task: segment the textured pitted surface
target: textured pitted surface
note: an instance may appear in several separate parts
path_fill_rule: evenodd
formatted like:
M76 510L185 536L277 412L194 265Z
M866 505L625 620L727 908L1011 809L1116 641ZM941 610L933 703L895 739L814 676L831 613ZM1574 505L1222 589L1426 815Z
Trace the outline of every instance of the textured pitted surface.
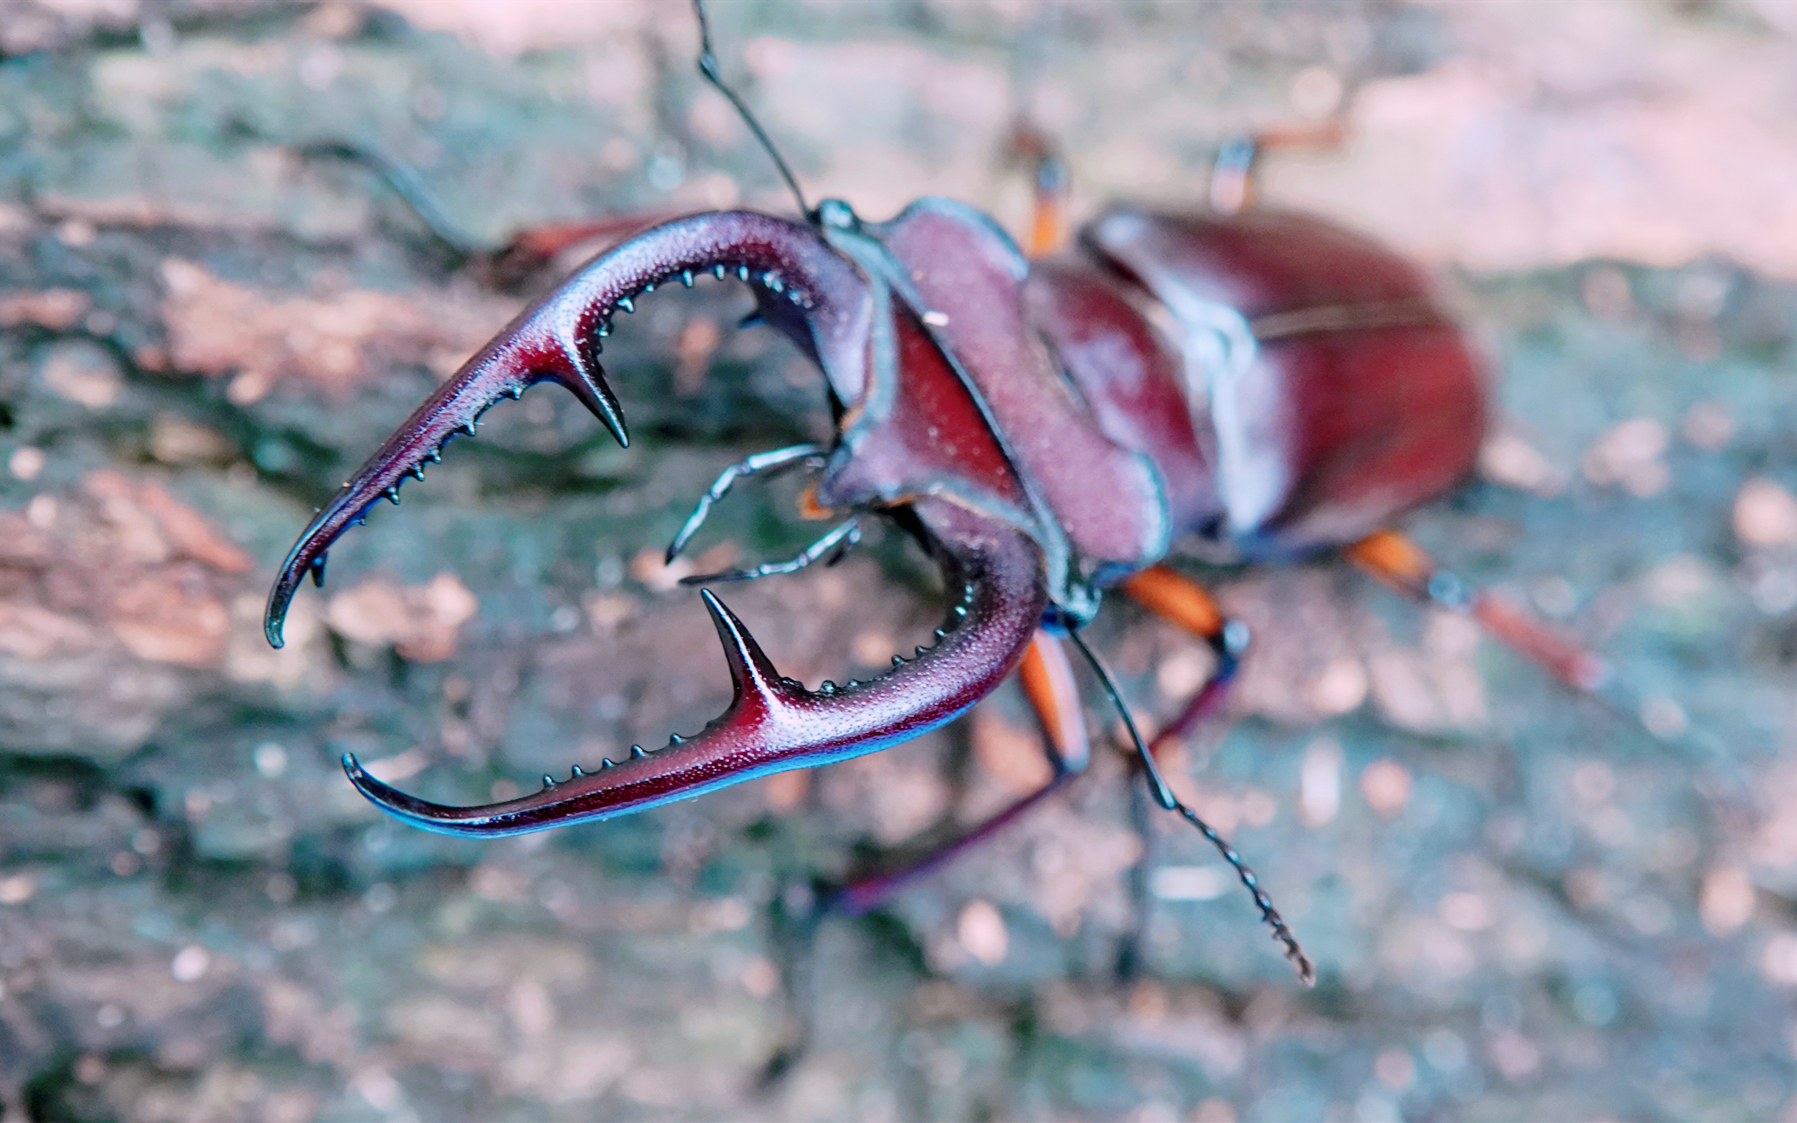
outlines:
M711 621L657 559L699 493L743 454L829 435L811 363L737 321L751 306L736 282L658 289L606 341L604 359L632 431L625 451L570 397L545 388L502 403L417 486L334 547L327 586L297 593L279 654L260 635L265 590L294 535L391 429L526 304L445 263L393 199L357 168L295 159L283 144L339 135L392 147L482 239L608 209L786 208L764 161L691 73L692 36L657 3L555 6L550 35L477 31L478 46L344 6L59 11L14 0L0 12L0 724L0 1097L9 1115L54 1119L1780 1118L1797 1092L1790 999L1797 982L1797 764L1792 758L1797 620L1797 289L1787 230L1797 49L1769 6L1094 6L1062 11L1037 103L1069 150L1087 211L1105 197L1194 198L1210 143L1240 122L1283 120L1342 75L1362 75L1346 151L1269 159L1268 201L1317 205L1429 260L1478 267L1446 281L1494 359L1497 432L1476 485L1408 524L1446 563L1555 618L1634 682L1657 729L1702 729L1710 746L1662 745L1578 701L1447 616L1427 616L1338 568L1215 571L1221 602L1254 629L1230 732L1196 740L1171 781L1240 845L1320 964L1320 987L1303 993L1199 837L1159 822L1140 980L1114 982L1138 844L1126 778L1096 710L1092 772L987 847L864 919L827 923L809 948L788 938L809 877L837 877L858 853L974 821L1046 777L1012 689L910 745L573 830L485 843L388 823L342 777L345 751L391 783L451 804L513 799L544 773L703 725L732 697ZM717 6L719 46L817 196L840 195L877 220L926 192L965 198L1021 229L1021 188L998 166L1017 17L1007 5ZM875 677L929 639L949 603L932 566L890 537L829 570L721 590L780 671L807 684ZM1166 718L1206 666L1201 646L1111 600L1090 632L1146 718ZM792 517L802 476L737 486L690 548L704 569L790 556L820 529ZM786 957L803 955L814 1048L767 1092L753 1080L790 1031ZM418 3L419 19L466 18L472 7Z

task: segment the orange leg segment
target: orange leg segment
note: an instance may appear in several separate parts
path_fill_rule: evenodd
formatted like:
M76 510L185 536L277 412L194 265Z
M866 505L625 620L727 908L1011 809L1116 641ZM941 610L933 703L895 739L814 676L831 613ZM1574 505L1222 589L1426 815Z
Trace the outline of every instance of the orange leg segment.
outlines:
M1067 241L1067 174L1065 165L1050 152L1041 158L1036 169L1030 234L1025 253L1032 259L1046 257L1060 250Z
M1215 640L1224 630L1225 622L1222 612L1208 592L1195 581L1164 565L1157 564L1139 572L1124 581L1121 586L1125 593L1151 611L1207 641Z
M1126 594L1149 610L1209 643L1218 661L1217 669L1172 721L1163 726L1148 746L1157 758L1182 739L1202 721L1218 713L1233 682L1248 637L1245 626L1227 620L1209 592L1192 579L1164 565L1154 565L1131 576L1120 586Z
M1066 242L1067 215L1065 177L1064 170L1054 174L1045 166L1037 174L1037 185L1032 212L1031 229L1026 251L1028 256L1033 259L1049 256L1060 249Z
M1048 256L1060 250L1067 242L1067 202L1069 178L1067 167L1055 147L1041 132L1024 120L1019 120L1014 126L1008 142L1007 161L1025 165L1032 176L1033 188L1032 210L1029 233L1024 245L1026 255L1032 259Z
M1086 767L1090 754L1085 718L1073 672L1062 641L1049 633L1039 630L1026 653L1020 668L1020 681L1047 737L1050 759L1057 773L1077 773Z

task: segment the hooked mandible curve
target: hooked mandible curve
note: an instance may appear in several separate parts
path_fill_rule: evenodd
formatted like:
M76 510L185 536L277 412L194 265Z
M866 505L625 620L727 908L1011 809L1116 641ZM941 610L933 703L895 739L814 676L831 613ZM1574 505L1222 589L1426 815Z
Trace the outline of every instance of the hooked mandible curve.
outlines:
M284 615L307 572L320 579L329 546L383 498L399 502L399 488L407 476L422 477L424 463L440 461L442 447L457 434L473 435L480 415L502 397L516 398L537 381L555 381L571 391L625 445L629 439L618 401L606 382L598 357L615 312L634 308L634 298L668 280L710 271L721 278L731 271L769 293L777 282L781 299L793 309L796 319L776 325L806 336L800 341L852 390L857 388L868 305L865 281L808 227L752 212L717 212L678 219L648 230L596 258L568 281L523 313L418 407L313 519L283 562L265 612L265 634L272 647L282 647Z
M924 500L915 510L955 589L960 589L936 643L874 681L810 689L779 674L738 617L707 590L700 591L718 632L732 676L734 698L724 713L691 738L672 737L664 748L651 753L634 746L628 759L604 762L595 770L572 769L570 777L517 800L457 808L418 799L373 777L349 754L343 762L351 781L371 801L409 824L441 833L501 837L630 813L776 772L819 765L876 751L951 721L996 687L1018 664L1049 603L1038 546L1021 531L939 500Z

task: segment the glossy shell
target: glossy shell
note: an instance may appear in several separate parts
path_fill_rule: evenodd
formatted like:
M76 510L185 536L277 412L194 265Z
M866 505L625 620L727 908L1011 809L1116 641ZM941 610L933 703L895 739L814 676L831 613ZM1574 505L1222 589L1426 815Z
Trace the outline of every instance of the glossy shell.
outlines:
M1419 270L1377 244L1315 217L1272 212L1186 218L1119 209L1085 228L1079 250L1033 269L1024 295L1033 320L1108 437L1150 458L1165 480L1176 533L1197 533L1229 542L1249 557L1290 556L1357 540L1459 482L1472 468L1486 425L1486 390L1480 364Z

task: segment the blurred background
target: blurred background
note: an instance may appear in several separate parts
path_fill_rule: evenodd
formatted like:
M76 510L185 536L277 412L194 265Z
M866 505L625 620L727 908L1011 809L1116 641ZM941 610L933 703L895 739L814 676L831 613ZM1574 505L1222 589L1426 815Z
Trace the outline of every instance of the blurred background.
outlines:
M741 455L827 433L818 375L763 330L733 330L750 301L734 286L656 294L606 351L636 440L622 451L564 394L535 390L334 550L330 585L297 601L280 654L259 635L271 574L311 512L435 383L556 278L450 251L349 147L410 167L476 251L529 227L627 211L791 206L762 154L693 67L697 29L680 5L619 0L395 0L390 4L0 0L0 1106L13 1120L706 1119L1797 1119L1797 760L1791 699L1797 640L1797 6L1778 0L1622 4L718 2L719 57L810 189L881 219L926 192L969 200L1021 233L1029 186L1006 141L1021 111L1066 151L1079 214L1112 197L1197 207L1217 145L1246 130L1339 120L1341 145L1269 156L1263 198L1361 227L1432 267L1492 361L1499 417L1476 480L1408 525L1464 577L1517 597L1608 657L1641 697L1638 725L1571 695L1455 618L1421 612L1337 565L1205 572L1257 638L1227 724L1192 737L1174 783L1241 846L1321 965L1320 986L1301 990L1202 838L1133 802L1127 767L1108 749L1069 794L871 916L798 931L806 885L980 818L1042 779L1032 726L1010 687L951 729L858 761L756 783L612 823L482 845L393 826L351 790L335 762L347 750L428 797L476 802L715 716L729 692L705 612L657 556L707 483ZM890 533L836 568L726 591L783 671L809 682L871 671L928 634L941 609L930 567ZM1146 719L1165 718L1208 667L1200 645L1116 598L1090 632ZM692 547L701 569L785 556L810 539L789 483L738 489Z

